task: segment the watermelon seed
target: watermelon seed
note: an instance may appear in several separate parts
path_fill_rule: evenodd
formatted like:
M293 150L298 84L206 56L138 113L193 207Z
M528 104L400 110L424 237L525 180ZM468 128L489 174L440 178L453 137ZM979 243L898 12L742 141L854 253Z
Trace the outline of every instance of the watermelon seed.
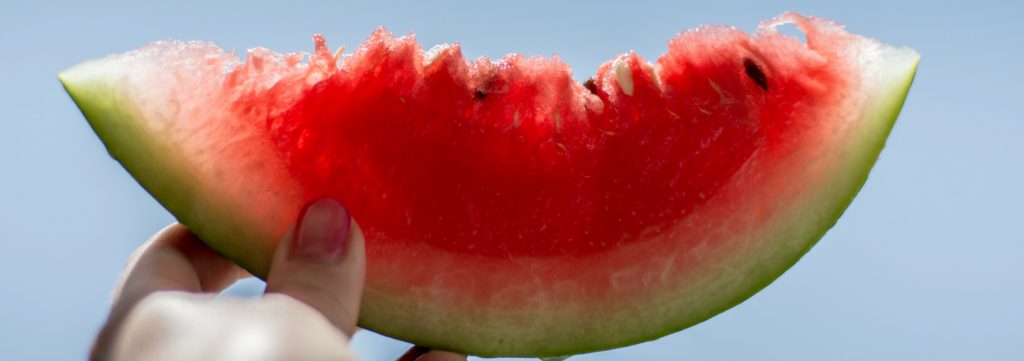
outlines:
M633 96L634 92L634 84L632 71L627 61L622 56L613 62L613 67L616 80L625 95Z
M478 101L484 100L487 96L487 94L482 90L478 89L474 92L473 96L473 100Z
M743 63L746 75L756 84L765 91L769 90L768 89L768 84L766 76L760 68L754 61L749 58L744 58Z
M591 77L586 80L583 84L583 86L593 94L596 95L598 94L598 90L595 82L593 78Z
M346 49L346 45L342 45L335 53L334 55L335 61L339 60Z

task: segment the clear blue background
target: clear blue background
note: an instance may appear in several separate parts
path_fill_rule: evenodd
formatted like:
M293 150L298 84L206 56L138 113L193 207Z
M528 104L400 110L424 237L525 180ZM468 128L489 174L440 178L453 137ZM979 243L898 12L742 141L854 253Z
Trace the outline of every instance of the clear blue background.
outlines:
M384 2L357 5L323 1L289 5L266 5L251 1L226 1L213 5L191 0L145 5L133 1L3 1L0 5L0 247L0 360L81 360L107 311L109 292L130 250L173 219L111 159L56 80L57 72L82 61L129 50L162 39L207 39L238 51L259 45L282 51L311 50L310 35L322 31L333 45L356 45L380 24L402 35L414 30L423 45L460 41L469 57L519 52L535 55L559 54L583 80L602 62L631 48L652 59L664 51L666 41L679 31L705 23L731 24L751 31L759 20L790 9L844 21L851 31L917 49L924 57L904 112L865 188L837 225L803 260L767 289L737 307L691 329L646 344L578 357L590 360L1024 360L1024 239L1021 235L1024 174L1024 120L1019 109L1024 99L1024 38L1020 23L1022 6L1010 1L953 6L927 1L788 2L782 5L723 1L644 3L618 2L578 4L517 1L452 3ZM365 332L355 342L366 360L391 360L407 345ZM233 288L239 294L259 292L260 284L254 281Z

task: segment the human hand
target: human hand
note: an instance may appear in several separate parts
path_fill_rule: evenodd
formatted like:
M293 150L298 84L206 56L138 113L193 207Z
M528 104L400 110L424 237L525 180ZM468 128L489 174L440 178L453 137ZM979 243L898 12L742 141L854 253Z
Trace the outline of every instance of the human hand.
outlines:
M132 254L115 290L111 312L94 345L89 359L96 360L356 360L347 343L356 330L365 272L364 239L362 232L342 205L330 199L319 199L306 206L292 230L287 233L276 249L267 280L266 294L262 298L246 299L216 296L219 292L239 279L252 276L207 246L181 224L174 224L160 231ZM464 355L413 346L399 361L466 361Z

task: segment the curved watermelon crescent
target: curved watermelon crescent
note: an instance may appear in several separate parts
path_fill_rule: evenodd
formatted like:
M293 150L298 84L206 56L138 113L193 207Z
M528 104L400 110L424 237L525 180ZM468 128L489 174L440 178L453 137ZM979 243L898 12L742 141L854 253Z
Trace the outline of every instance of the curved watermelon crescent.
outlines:
M498 316L452 295L432 295L434 300L414 299L385 280L367 285L361 326L422 345L486 356L558 356L614 348L654 339L699 323L743 301L769 284L791 266L834 224L865 182L901 109L916 72L919 57L913 50L888 47L875 41L858 37L850 46L858 58L864 100L861 115L837 131L844 135L829 149L766 168L753 166L743 168L729 187L744 187L756 183L761 191L725 190L730 196L713 199L720 206L710 206L679 224L677 229L700 228L713 219L719 227L707 230L707 239L724 239L723 244L673 252L663 252L675 232L659 234L604 255L563 266L576 272L593 263L600 269L621 270L611 277L611 285L636 292L631 298L588 304L566 299L579 292L570 284L563 294L538 295L536 308L524 307ZM211 245L256 275L265 275L274 244L283 231L277 223L259 221L295 214L300 197L295 184L247 184L222 176L210 181L210 170L197 169L160 127L160 120L172 119L176 114L144 113L132 90L121 88L129 74L114 61L100 59L68 70L58 76L110 153L164 206ZM280 158L270 155L245 167L276 173L282 166ZM275 193L256 209L230 199L260 192ZM465 256L453 261L470 270L488 270L487 262ZM769 204L766 209L736 211L730 204ZM426 261L404 271L430 271L442 264ZM521 265L525 268L556 270L558 265L539 264ZM368 270L370 275L388 272L388 265L377 265ZM407 255L430 250L400 249ZM636 255L655 255L634 263ZM777 199L787 200L785 205L770 203ZM213 153L224 149L199 149Z

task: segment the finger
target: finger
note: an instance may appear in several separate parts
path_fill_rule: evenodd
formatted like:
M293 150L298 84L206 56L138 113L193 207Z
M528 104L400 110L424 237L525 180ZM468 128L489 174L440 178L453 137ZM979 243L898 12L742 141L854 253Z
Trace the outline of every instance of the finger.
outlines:
M318 360L351 361L357 360L344 335L319 312L293 298L282 295L272 295L259 299L250 298L216 297L210 294L175 292L156 292L143 299L128 314L116 337L109 361L162 360Z
M176 223L163 229L133 253L115 293L115 305L130 305L153 292L167 290L194 292L219 292L248 273L209 247L200 240L186 227Z
M399 361L467 361L467 356L460 354L446 351L434 350L421 346L414 346L396 360Z
M364 237L357 224L351 220L346 208L336 201L324 198L311 202L303 209L293 230L279 243L272 262L267 280L267 292L287 295L305 303L322 313L333 324L349 336L355 333L363 287L365 270Z
M228 286L245 273L236 265L208 247L185 227L179 224L172 224L159 232L132 253L128 261L125 271L115 287L112 310L94 345L92 359L106 359L105 355L114 333L127 313L142 299L155 292L168 290L192 292L217 292Z

